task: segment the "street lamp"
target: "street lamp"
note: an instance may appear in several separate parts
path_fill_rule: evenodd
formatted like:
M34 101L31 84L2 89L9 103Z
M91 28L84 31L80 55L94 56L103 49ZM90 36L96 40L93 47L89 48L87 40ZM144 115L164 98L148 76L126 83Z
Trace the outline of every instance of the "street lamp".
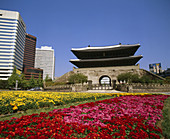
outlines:
M16 85L15 89L17 90L18 84L18 80L16 80Z

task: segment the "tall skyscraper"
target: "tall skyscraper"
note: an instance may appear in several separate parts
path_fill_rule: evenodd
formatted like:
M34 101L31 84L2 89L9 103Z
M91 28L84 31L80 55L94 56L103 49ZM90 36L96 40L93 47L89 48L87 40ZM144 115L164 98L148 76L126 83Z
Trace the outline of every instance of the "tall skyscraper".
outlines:
M35 62L35 58L36 42L37 38L34 36L26 33L25 44L24 54L23 67L23 71L25 78L25 79L29 80L32 76L36 79L40 78L39 77L39 73L40 74L42 79L43 75L43 71L42 69L38 69L34 68Z
M41 48L36 48L35 61L35 68L39 68L43 69L43 79L45 79L48 74L48 77L52 79L53 81L54 77L55 68L55 64L54 49L53 51L52 47L45 46L41 46Z
M36 37L26 33L25 43L24 56L23 64L23 68L28 67L34 67L35 61L35 56L36 42L37 38Z
M25 25L23 20L19 13L19 12L3 10L0 10L0 80L7 80L11 75L15 66L18 71L22 71L23 65L24 49L25 41L26 25Z

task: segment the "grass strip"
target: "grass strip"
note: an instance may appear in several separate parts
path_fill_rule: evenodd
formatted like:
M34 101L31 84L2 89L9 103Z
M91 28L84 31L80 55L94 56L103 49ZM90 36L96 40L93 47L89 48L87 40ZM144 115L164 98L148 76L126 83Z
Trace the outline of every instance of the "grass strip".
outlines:
M164 103L163 114L163 120L162 125L163 135L165 138L166 139L170 139L170 97L166 99Z

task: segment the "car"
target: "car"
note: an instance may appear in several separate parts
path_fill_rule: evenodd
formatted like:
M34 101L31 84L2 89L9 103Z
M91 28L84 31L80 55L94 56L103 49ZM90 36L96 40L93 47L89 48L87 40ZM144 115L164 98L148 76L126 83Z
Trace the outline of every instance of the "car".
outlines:
M21 90L21 88L17 88L15 87L13 88L9 87L9 90Z
M32 88L26 91L42 91L42 87L34 87L36 88Z

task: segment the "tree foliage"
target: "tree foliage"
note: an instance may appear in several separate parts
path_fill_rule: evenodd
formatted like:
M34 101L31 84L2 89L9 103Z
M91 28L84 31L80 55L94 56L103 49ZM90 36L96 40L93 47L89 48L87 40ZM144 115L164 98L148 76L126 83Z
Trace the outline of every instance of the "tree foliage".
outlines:
M124 81L127 83L130 79L131 77L131 73L121 73L123 74L119 74L117 77L117 78L119 82L121 81L125 82Z
M138 74L127 73L123 73L117 76L117 80L120 82L121 81L128 83L148 83L146 84L151 83L158 83L162 84L163 82L163 80L152 80L148 75L144 75L141 77L140 78Z
M38 87L43 87L43 80L41 78L41 74L39 72L39 77L37 81L37 83Z
M0 80L0 89L7 89L8 87L8 81L6 80Z
M24 74L18 75L16 71L16 67L15 67L11 76L9 77L7 83L8 81L8 85L7 86L11 88L14 88L16 84L16 79L18 82L18 88L27 89L37 87L43 87L43 80L41 78L41 74L39 74L39 78L38 79L34 79L34 76L32 76L30 80L26 80Z
M169 84L170 84L170 76L169 76L165 78L166 80L165 79L164 83Z
M84 75L80 73L76 74L74 74L69 77L68 79L70 84L82 83L83 84L85 82L87 82L87 76Z
M48 74L47 74L44 80L45 81L45 85L48 86L53 86L54 84L54 83L51 78L50 78Z
M15 87L17 79L19 82L20 78L19 76L16 72L16 67L14 67L12 75L8 78L8 86L11 87Z

